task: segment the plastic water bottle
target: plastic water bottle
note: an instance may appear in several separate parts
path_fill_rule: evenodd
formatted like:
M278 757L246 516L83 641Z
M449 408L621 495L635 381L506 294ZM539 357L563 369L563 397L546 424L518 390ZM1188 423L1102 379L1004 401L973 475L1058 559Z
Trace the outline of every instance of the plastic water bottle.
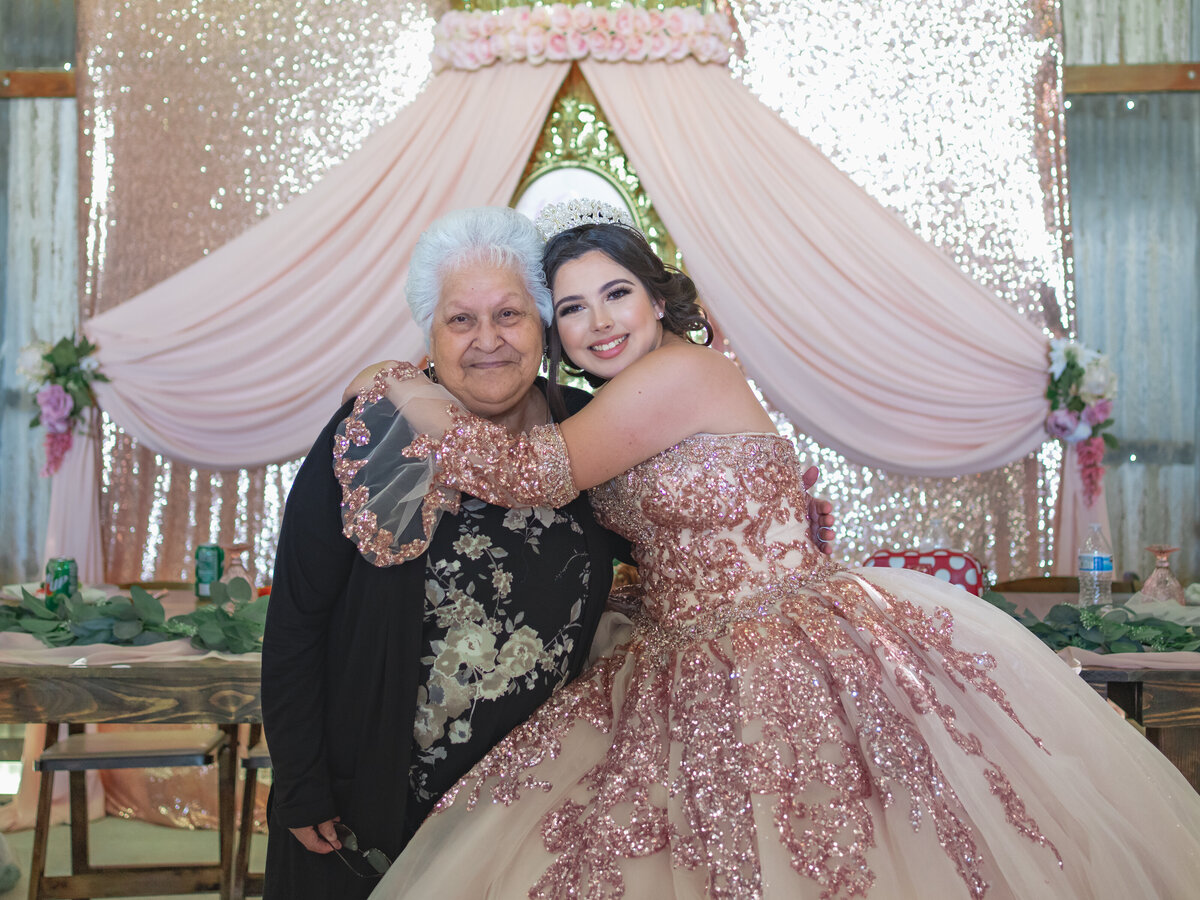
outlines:
M1113 577L1113 559L1111 547L1104 535L1099 523L1092 523L1078 551L1079 598L1078 602L1080 606L1111 605L1111 593Z

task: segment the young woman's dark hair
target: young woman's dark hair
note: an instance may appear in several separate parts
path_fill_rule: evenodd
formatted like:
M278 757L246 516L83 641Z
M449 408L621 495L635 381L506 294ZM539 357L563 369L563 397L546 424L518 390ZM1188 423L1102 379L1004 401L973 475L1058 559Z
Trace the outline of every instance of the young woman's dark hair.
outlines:
M663 328L691 341L691 332L704 331L703 345L712 344L713 331L704 311L697 302L697 290L691 278L681 271L663 263L639 231L617 223L578 226L556 234L547 244L543 256L546 283L552 290L556 273L561 266L594 250L599 251L634 274L653 298L664 303ZM549 368L548 401L556 418L566 418L566 408L558 378L561 363L575 365L564 352L557 330L552 323L548 330ZM583 376L595 387L604 381L583 371Z

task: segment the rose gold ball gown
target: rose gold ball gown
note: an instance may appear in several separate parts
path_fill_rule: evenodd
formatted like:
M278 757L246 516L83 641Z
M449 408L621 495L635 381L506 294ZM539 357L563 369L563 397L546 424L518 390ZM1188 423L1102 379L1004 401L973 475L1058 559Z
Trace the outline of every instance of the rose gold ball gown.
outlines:
M909 570L847 569L820 556L810 544L800 466L790 442L770 434L695 435L591 492L600 522L634 541L644 589L643 610L619 634L619 643L494 749L442 801L372 896L382 898L789 898L1179 898L1200 895L1200 799L1175 768L1019 623L957 587Z

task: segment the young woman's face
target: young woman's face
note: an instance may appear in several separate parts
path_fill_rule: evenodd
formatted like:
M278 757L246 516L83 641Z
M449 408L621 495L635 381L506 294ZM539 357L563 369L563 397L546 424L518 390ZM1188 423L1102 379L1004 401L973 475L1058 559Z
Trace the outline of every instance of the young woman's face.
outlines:
M597 376L609 379L661 344L663 330L660 320L664 307L662 302L654 299L635 275L599 250L594 250L562 265L555 274L553 286L554 320L564 351L576 365Z

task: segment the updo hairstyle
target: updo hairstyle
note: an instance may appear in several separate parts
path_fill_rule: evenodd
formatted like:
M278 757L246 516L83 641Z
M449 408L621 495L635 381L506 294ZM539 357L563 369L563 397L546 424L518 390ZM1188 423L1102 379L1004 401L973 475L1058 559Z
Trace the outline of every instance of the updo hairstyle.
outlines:
M546 284L552 289L557 271L564 265L592 251L598 251L631 272L654 299L665 304L661 321L664 329L695 343L710 345L713 339L713 329L698 301L698 294L693 280L677 268L664 264L638 230L619 224L587 224L568 229L553 236L546 244L543 256ZM549 326L549 400L556 417L565 417L566 410L558 380L560 363L578 368L564 352L556 324ZM583 370L582 376L595 387L605 381ZM691 335L702 330L705 335L703 342L696 341Z

